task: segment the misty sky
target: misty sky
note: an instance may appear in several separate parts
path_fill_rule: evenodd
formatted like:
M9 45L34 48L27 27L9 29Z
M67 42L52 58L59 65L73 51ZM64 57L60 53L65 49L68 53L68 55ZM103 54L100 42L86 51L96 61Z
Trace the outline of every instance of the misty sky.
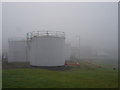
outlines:
M95 2L85 3L79 2L75 3L71 2L48 3L40 3L36 2L38 3L3 3L2 8L2 25L3 33L2 31L3 47L3 51L7 49L7 39L10 37L26 37L27 32L44 30L55 31L64 31L66 34L66 41L71 43L72 46L78 46L78 37L80 34L80 42L81 46L88 46L97 50L105 52L107 50L118 50L118 4L113 2L109 3L101 3L97 2L96 4Z
M2 53L2 3L0 3L0 57Z

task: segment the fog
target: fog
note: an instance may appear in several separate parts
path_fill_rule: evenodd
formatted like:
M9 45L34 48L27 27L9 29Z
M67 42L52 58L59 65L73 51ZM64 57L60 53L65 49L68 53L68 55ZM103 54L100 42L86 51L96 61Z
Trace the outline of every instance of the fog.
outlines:
M2 48L5 53L8 51L8 38L19 37L26 37L26 33L28 32L35 31L42 31L46 30L51 31L62 31L66 33L66 42L71 44L71 47L76 48L79 46L79 38L77 37L80 37L80 50L85 53L82 55L86 55L85 50L89 50L88 56L92 53L102 55L107 55L111 57L117 58L118 52L118 4L113 2L109 3L90 2L90 3L77 2L75 3L71 2L52 3L54 2L48 3L42 3L44 2L36 3L10 3L6 2L8 3L2 3L2 42L3 46Z
M2 3L0 3L0 58L1 60L2 48Z

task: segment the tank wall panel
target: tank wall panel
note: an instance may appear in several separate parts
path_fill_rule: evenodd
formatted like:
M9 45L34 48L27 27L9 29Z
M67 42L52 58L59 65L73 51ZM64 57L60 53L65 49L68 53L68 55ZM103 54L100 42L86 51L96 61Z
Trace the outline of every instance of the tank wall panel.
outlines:
M33 39L31 43L30 59L30 63L31 65L40 66L59 66L64 65L65 61L65 50L64 52L65 46L65 40L64 38L50 37L36 37L38 38L33 38Z

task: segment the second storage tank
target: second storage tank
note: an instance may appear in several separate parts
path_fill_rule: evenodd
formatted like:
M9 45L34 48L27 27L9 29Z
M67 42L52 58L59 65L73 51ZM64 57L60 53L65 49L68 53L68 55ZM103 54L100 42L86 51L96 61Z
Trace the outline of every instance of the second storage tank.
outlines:
M26 44L26 40L18 38L19 39L16 38L14 39L9 39L8 43L9 47L8 54L8 62L28 62L26 58L27 50L26 51L27 45Z

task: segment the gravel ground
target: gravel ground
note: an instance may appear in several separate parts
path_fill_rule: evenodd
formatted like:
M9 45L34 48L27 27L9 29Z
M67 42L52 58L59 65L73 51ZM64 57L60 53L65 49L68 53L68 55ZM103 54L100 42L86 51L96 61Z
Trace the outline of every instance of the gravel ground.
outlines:
M29 62L22 63L20 62L21 63L16 62L12 63L4 62L2 62L2 69L17 69L30 68L43 69L53 70L58 71L63 71L71 69L71 67L67 66L57 66L51 67L41 66L37 67L39 66L33 66L29 65Z

